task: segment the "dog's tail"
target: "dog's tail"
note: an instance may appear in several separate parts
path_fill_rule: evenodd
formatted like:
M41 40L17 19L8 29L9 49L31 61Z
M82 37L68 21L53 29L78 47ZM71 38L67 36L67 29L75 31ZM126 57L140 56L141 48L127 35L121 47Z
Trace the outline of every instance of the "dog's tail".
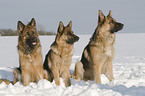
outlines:
M75 67L75 69L72 75L72 78L76 79L78 81L83 80L84 72L83 66L82 62L78 61L77 60Z
M8 85L11 83L13 85L19 81L20 80L20 76L21 70L20 68L15 68L13 71L14 76L14 80L12 81L10 81L6 79L0 79L0 85L3 81L4 82Z
M0 84L3 82L5 82L8 86L10 83L14 85L13 81L10 81L6 79L0 79Z

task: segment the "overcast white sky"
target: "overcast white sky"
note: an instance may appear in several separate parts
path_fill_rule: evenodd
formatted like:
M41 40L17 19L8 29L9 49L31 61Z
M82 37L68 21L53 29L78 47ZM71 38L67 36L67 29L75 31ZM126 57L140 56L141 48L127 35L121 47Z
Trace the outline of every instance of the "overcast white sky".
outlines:
M94 31L97 25L98 15L98 10L101 9L106 16L110 10L112 10L113 16L118 22L124 23L124 29L120 32L134 32L138 33L141 32L145 32L144 30L145 26L145 1L143 0L0 0L0 29L6 29L8 28L16 30L17 29L17 25L18 19L26 24L32 19L30 18L34 17L35 18L37 23L37 27L41 28L47 31L51 31L56 32L58 27L59 21L61 21L66 25L68 24L70 20L72 21L73 25L73 29L74 33L79 34L92 34Z

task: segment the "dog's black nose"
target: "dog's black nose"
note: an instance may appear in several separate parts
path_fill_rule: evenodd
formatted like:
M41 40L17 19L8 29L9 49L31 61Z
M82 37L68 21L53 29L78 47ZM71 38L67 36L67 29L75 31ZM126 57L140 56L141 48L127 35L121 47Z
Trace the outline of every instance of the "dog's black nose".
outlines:
M75 40L78 41L79 39L78 35L77 37L76 35Z
M123 27L125 25L121 23L120 22L120 26Z
M116 23L115 28L116 26L116 31L115 32L123 29L124 24L120 23Z

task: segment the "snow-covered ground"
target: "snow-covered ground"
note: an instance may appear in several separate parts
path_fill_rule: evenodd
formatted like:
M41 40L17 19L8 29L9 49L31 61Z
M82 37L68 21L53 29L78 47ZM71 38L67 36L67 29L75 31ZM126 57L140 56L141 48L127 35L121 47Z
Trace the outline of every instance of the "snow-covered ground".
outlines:
M116 50L115 58L113 62L113 67L114 75L115 79L113 81L109 82L107 78L103 75L101 76L102 82L102 84L97 84L96 85L94 81L81 81L79 82L74 79L71 79L71 86L66 88L61 78L61 85L56 87L55 82L51 83L48 81L44 79L39 81L38 84L32 83L31 82L29 86L24 86L19 82L14 85L7 85L3 82L0 86L0 96L144 96L145 94L145 46L143 42L145 41L145 34L143 33L130 33L122 34L120 33L116 35L115 51ZM12 72L13 68L18 67L19 65L17 49L17 37L0 37L0 78L8 79L9 80L13 80L13 74ZM80 35L80 41L76 43L74 48L75 50L74 55L72 59L72 64L70 68L70 72L72 73L74 69L75 63L75 62L81 58L81 56L83 49L89 41L90 36L92 35ZM45 56L45 55L50 48L51 43L55 40L55 36L40 36L43 54L43 60Z

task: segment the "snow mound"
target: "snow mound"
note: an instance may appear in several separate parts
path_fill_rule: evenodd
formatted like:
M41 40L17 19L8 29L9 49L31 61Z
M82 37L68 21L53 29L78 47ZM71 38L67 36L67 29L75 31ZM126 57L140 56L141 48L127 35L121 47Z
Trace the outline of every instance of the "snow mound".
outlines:
M71 78L71 86L67 87L66 88L64 83L62 79L59 80L61 80L61 84L60 86L56 86L54 80L52 83L44 79L39 81L37 84L32 82L27 86L23 86L21 82L18 82L14 85L11 84L7 85L4 82L0 84L0 96L144 96L145 92L145 56L144 51L145 47L144 46L141 42L144 40L145 34L118 34L116 38L116 45L115 43L116 54L115 58L113 62L113 72L115 79L110 82L106 77L107 76L103 75L101 77L102 84L97 84L93 81L86 81L86 82L82 80L78 82L74 79ZM2 78L7 79L12 81L14 77L13 76L13 72L12 72L14 68L19 66L17 50L16 48L17 42L17 37L0 37L0 44L1 42L0 51L0 78ZM83 49L86 45L90 37L90 35L81 35L80 38L81 38L78 43L76 43L74 48L75 50L74 55L72 59L72 63L70 69L70 73L72 74L74 70L75 64L78 60L80 60ZM45 57L45 55L48 51L50 49L49 47L55 39L54 36L41 36L40 39L42 43L43 57Z

